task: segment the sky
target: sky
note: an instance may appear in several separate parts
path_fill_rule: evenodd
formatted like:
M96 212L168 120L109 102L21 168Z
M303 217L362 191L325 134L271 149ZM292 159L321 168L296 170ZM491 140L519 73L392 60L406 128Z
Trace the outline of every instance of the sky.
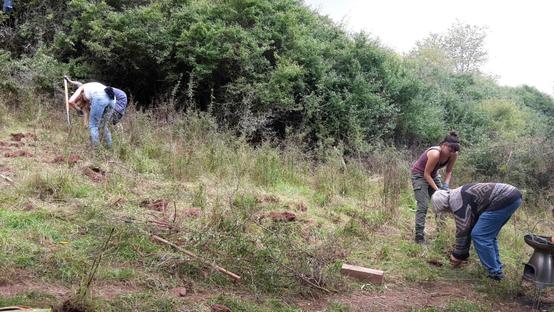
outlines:
M335 21L344 25L346 29L353 32L364 31L379 39L382 44L402 54L410 51L418 40L422 39L431 33L445 33L449 27L457 21L468 24L487 27L487 35L485 46L488 53L488 61L482 68L483 72L495 76L500 85L517 86L524 84L533 86L546 93L554 96L554 0L455 0L366 0L303 0L306 4L322 14L330 17Z

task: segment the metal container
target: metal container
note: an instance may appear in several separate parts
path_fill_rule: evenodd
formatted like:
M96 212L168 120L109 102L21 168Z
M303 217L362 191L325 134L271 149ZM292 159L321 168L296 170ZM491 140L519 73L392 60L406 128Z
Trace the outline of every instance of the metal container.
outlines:
M535 250L529 261L524 266L523 278L535 284L537 288L542 289L548 287L554 286L554 244L551 243L551 236L543 236L531 234L524 235L525 242Z

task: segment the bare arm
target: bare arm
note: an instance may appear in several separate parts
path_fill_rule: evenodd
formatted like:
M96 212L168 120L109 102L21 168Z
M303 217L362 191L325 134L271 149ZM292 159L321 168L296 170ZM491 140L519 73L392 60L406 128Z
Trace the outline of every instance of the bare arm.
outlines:
M78 103L84 100L84 89L82 85L81 87L79 87L71 97L69 100L69 105L76 109Z
M71 84L75 86L80 87L84 84L78 81L73 81L68 78L70 77L64 76L64 80L65 79Z
M452 172L453 168L458 156L457 152L455 155L456 156L452 156L447 165L446 170L444 182L447 184L451 183L450 182Z
M433 170L436 166L439 161L440 156L440 152L436 150L429 150L427 153L427 157L428 159L425 166L424 174L424 178L427 182L435 191L438 190L438 186L435 183L431 174Z

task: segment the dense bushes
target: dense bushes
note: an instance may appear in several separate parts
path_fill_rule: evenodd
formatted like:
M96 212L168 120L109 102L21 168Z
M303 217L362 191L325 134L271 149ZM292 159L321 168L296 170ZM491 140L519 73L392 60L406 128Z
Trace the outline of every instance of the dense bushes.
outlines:
M8 18L3 14L0 41L4 50L0 54L1 98L16 97L22 85L33 86L32 92L53 92L60 87L62 73L67 72L80 79L96 79L128 90L141 108L155 107L158 98L168 99L178 110L197 109L214 115L219 127L230 129L254 142L272 139L301 138L310 148L335 146L351 154L364 152L369 146L382 143L413 147L434 144L450 129L458 130L463 140L464 154L473 156L464 163L465 169L492 178L513 179L498 171L505 159L490 149L500 144L499 150L513 151L511 162L517 154L528 161L516 170L527 177L526 184L543 168L547 177L536 184L546 188L554 174L538 160L542 155L520 148L520 143L551 145L554 126L554 100L531 87L509 88L499 86L491 79L476 72L457 74L442 52L424 44L408 56L401 56L381 46L378 41L363 33L349 34L326 18L314 13L297 0L189 0L95 1L86 0L54 1L19 0L13 15Z

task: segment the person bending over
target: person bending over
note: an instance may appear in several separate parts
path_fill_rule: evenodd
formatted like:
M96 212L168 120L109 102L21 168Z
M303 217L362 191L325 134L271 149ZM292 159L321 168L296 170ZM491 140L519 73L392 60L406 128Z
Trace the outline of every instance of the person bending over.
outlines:
M108 148L111 148L112 144L112 139L108 124L111 119L113 108L115 104L115 95L113 89L97 82L93 82L82 84L69 99L69 105L73 107L80 107L79 103L87 102L90 103L90 108L89 127L92 145L96 147L100 144L99 131L99 127L102 127L104 131L104 139Z
M497 237L502 228L521 204L522 200L521 192L512 185L500 183L475 183L467 184L452 190L439 190L434 193L431 200L433 209L440 219L445 212L452 212L456 223L456 238L455 247L450 256L451 263L456 267L468 258L471 241L473 241L475 249L483 266L488 272L488 277L497 280L504 279L503 266L500 260Z

